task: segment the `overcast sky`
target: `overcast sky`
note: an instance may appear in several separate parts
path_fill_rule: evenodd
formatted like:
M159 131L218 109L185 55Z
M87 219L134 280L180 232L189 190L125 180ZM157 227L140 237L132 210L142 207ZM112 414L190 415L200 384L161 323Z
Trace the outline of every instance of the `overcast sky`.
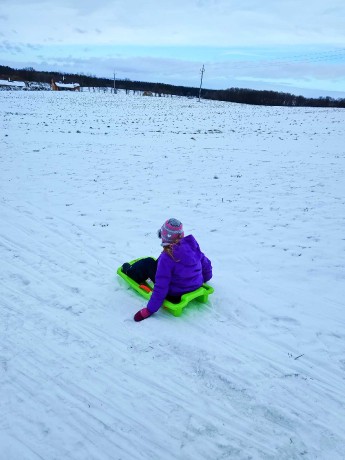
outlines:
M82 73L112 78L115 68L116 78L199 86L201 66L205 64L204 87L225 89L231 87L269 89L313 96L345 97L345 0L148 0L144 2L131 0L0 0L0 64L17 68L30 67L40 70L58 70L64 72Z

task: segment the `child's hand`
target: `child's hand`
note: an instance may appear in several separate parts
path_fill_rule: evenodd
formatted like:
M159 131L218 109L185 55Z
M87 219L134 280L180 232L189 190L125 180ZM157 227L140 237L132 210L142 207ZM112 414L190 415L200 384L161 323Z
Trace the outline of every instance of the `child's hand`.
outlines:
M141 321L147 318L152 315L151 314L150 311L145 307L137 312L134 317L134 320L137 322Z

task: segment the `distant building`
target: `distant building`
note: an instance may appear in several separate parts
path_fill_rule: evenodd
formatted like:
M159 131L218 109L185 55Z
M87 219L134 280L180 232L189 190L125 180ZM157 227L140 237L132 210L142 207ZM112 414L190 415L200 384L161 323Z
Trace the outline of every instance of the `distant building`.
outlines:
M0 80L0 89L4 89L11 90L13 89L18 90L26 88L26 86L25 82L21 81L12 81L9 79L7 80Z
M54 91L80 91L80 84L78 83L72 83L68 84L68 83L55 82L53 78L51 81L51 89Z

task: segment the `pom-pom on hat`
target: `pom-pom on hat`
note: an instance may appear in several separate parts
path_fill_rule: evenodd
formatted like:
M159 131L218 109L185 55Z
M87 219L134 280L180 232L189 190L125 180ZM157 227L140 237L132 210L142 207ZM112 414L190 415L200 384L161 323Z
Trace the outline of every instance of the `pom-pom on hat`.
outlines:
M162 246L167 246L175 242L184 237L183 225L180 221L174 218L171 218L166 221L158 232L158 236L162 239Z

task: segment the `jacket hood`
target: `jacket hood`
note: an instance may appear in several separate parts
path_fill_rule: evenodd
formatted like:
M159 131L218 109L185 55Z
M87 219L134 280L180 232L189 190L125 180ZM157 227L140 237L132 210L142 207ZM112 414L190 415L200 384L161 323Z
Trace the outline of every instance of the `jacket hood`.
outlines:
M180 240L180 242L173 247L173 255L176 260L181 262L185 265L195 265L200 259L200 251L198 243L192 235L188 235Z

